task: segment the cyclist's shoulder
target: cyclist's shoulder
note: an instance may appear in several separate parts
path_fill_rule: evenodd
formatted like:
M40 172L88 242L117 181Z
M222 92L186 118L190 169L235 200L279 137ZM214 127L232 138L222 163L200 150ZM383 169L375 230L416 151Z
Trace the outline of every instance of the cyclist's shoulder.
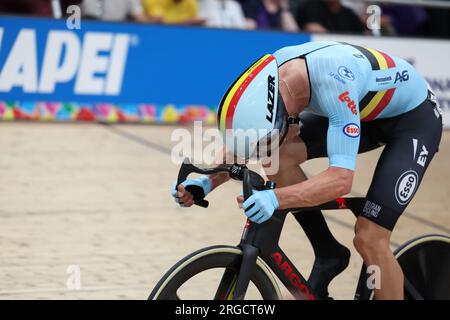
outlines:
M294 58L298 58L307 55L325 48L330 46L339 45L339 43L334 41L310 41L312 42L307 42L297 45L283 47L273 53L273 54L277 61L279 65L285 62Z

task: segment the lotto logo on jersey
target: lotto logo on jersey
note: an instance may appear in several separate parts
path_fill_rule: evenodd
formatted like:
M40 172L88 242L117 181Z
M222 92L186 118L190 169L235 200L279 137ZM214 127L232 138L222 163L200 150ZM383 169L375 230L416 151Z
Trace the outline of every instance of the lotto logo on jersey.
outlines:
M354 138L358 137L360 134L360 129L358 125L354 123L351 123L344 126L343 131L344 134L349 137Z
M347 106L354 115L356 115L357 114L356 105L354 101L349 97L349 93L350 92L346 91L339 95L339 100L342 102L346 102L347 104Z

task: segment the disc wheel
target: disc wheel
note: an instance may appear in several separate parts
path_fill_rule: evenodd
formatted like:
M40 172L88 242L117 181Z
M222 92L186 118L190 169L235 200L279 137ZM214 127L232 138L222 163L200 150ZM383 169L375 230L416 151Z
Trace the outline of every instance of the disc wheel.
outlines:
M402 269L406 279L410 282L412 286L423 299L430 300L450 300L450 237L439 235L427 235L412 240L399 247L394 253ZM410 292L405 285L405 299L415 299L414 292Z

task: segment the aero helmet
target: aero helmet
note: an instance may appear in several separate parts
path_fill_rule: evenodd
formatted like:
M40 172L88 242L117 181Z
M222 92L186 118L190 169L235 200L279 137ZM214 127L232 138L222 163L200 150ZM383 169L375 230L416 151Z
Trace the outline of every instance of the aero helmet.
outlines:
M225 144L234 155L244 159L248 159L256 155L261 157L262 150L266 155L270 156L271 151L278 147L286 135L288 127L287 114L282 97L279 95L278 84L279 79L277 62L273 55L267 54L250 66L242 75L238 77L225 94L220 103L217 116L218 126L223 136Z

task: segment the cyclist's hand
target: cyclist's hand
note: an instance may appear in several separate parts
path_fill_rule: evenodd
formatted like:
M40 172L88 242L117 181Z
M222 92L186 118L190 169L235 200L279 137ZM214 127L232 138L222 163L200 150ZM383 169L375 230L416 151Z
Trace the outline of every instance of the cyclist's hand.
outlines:
M182 207L191 207L194 203L194 199L192 194L186 190L184 186L180 184L175 191L175 197L174 194L174 190L172 190L172 196L174 196L176 202Z
M181 184L176 187L176 180L173 185L171 193L177 203L178 203L183 207L191 207L195 202L195 200L200 200L204 198L211 190L211 182L208 176L202 176L196 179L188 179Z
M267 190L263 191L254 191L252 196L248 198L245 202L243 202L242 206L245 211L245 215L252 221L258 223L262 223L266 221L271 218L275 210L279 207L279 203L273 190Z

